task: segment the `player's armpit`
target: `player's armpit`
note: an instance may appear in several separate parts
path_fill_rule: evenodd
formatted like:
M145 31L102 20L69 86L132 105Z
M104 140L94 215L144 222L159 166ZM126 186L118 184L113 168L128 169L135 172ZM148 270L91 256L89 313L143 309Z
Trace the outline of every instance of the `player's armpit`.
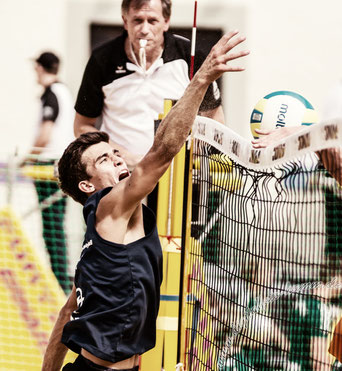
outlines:
M158 153L153 152L149 152L139 163L132 173L130 177L124 180L125 184L125 187L123 195L124 198L120 201L124 203L123 208L135 208L137 203L143 200L146 196L152 192L161 177L165 172L171 163L171 159L167 160L162 156L158 156Z

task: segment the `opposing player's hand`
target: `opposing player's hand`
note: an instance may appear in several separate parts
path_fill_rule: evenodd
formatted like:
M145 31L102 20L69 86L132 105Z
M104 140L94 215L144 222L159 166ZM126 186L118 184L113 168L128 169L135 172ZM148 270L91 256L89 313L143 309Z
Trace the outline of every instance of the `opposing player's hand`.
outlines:
M260 137L251 141L253 147L257 149L261 148L265 148L270 145L275 143L305 128L305 126L296 126L294 127L286 127L274 129L269 131L263 130L255 129L255 131Z
M245 70L243 67L239 66L232 65L231 62L235 60L245 56L249 54L249 50L237 51L233 50L240 44L245 41L246 38L242 36L238 36L239 31L235 30L228 33L223 36L214 46L204 62L198 72L199 76L198 77L205 79L206 82L212 82L219 78L223 73L228 72L237 72Z

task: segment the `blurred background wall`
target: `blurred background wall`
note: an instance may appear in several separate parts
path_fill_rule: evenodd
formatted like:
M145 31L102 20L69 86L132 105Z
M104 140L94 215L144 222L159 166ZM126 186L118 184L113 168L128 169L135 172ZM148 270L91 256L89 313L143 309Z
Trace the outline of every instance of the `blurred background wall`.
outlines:
M248 38L244 48L250 49L251 55L241 62L246 68L246 72L225 76L223 83L224 108L227 119L227 125L246 138L251 138L249 130L249 117L255 103L266 94L276 90L291 90L304 95L320 113L327 92L336 80L342 77L342 0L289 0L285 1L273 0L198 0L198 29L219 29L224 32L237 28ZM91 50L91 24L121 26L120 0L0 0L0 29L1 47L0 70L0 105L1 109L0 122L1 131L0 142L0 151L5 154L17 148L23 153L31 145L36 122L38 102L41 91L36 82L31 58L36 56L42 51L48 49L58 53L62 59L61 77L70 88L75 98L83 71ZM193 0L173 0L172 27L192 28L193 14Z

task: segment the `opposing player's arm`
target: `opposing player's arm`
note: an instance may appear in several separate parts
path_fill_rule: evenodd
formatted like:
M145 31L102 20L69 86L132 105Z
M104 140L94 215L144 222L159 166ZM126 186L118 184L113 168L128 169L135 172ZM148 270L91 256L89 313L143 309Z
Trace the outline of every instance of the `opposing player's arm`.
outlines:
M326 149L319 151L316 152L326 170L330 173L330 175L336 179L340 186L342 186L342 148L328 148L330 149Z
M336 180L342 186L342 148L330 148L325 150L317 151L316 153L325 168ZM295 126L293 127L275 129L270 131L265 131L256 129L256 131L261 137L252 141L253 148L264 148L281 140L306 128L305 126Z
M95 132L99 130L96 127L97 118L93 118L82 115L76 112L74 123L74 133L76 137L80 136L81 134L89 132ZM112 147L119 151L122 157L130 170L134 169L143 156L138 154L134 154L130 152L124 147L120 145L112 140L109 141Z
M72 291L66 303L62 308L60 312L50 337L48 345L43 360L42 371L59 371L61 368L66 354L68 349L65 345L61 343L61 339L64 326L70 319L72 312L77 309L76 293L76 289L74 285Z
M328 350L330 354L331 354L336 357L339 362L342 362L342 318L341 318L335 327L332 339Z
M245 37L235 37L238 32L234 31L223 36L217 44L212 49L210 53L188 86L183 96L176 104L165 118L164 118L157 131L152 148L137 166L130 177L124 180L124 196L121 203L124 210L131 209L147 195L151 192L158 181L170 164L175 155L179 152L189 134L194 121L209 84L221 76L224 72L235 71L241 71L245 69L237 66L231 66L228 62L240 58L250 53L247 51L233 52L234 47L244 41Z
M287 127L279 128L271 130L265 130L255 129L256 133L260 135L260 137L251 141L254 148L258 149L260 148L264 148L281 140L306 128L305 126L294 126L292 127Z

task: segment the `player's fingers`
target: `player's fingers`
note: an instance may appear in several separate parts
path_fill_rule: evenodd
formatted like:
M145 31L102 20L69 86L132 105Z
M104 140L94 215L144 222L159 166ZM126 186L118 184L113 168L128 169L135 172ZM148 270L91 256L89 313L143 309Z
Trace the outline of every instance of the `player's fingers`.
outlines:
M273 130L257 129L255 129L255 132L261 135L267 135L271 133L272 131L273 133Z
M237 30L233 30L223 35L216 45L219 47L225 47L232 38L240 32Z
M245 37L239 36L241 37L235 37L238 33L239 32L237 29L226 34L215 44L210 53L212 58L216 58L223 55L227 53L233 48L245 40Z
M247 50L242 51L233 53L229 53L225 55L224 54L223 60L224 58L224 63L226 63L235 59L237 59L248 55L251 53Z
M269 134L270 134L274 131L272 130L267 130L255 129L255 132L260 135L262 135L262 137L260 137L251 141L253 148L266 148L269 144Z
M246 39L246 37L244 36L240 36L238 37L232 38L229 42L227 46L229 49L230 50L234 48L238 45L245 41Z
M223 46L222 51L223 53L227 53L246 40L246 37L242 36L237 36L239 37L233 37L229 40L227 44Z
M240 32L237 30L233 30L235 31L231 31L224 35L222 37L212 49L212 53L215 55L221 55L226 53L230 50L236 45L243 41L244 41L244 37L233 38Z
M256 140L257 141L253 141L251 142L253 147L254 148L256 149L265 148L267 147L268 143L264 141Z
M228 69L227 67L226 72L240 72L245 70L245 68L244 67L234 66L228 66Z

